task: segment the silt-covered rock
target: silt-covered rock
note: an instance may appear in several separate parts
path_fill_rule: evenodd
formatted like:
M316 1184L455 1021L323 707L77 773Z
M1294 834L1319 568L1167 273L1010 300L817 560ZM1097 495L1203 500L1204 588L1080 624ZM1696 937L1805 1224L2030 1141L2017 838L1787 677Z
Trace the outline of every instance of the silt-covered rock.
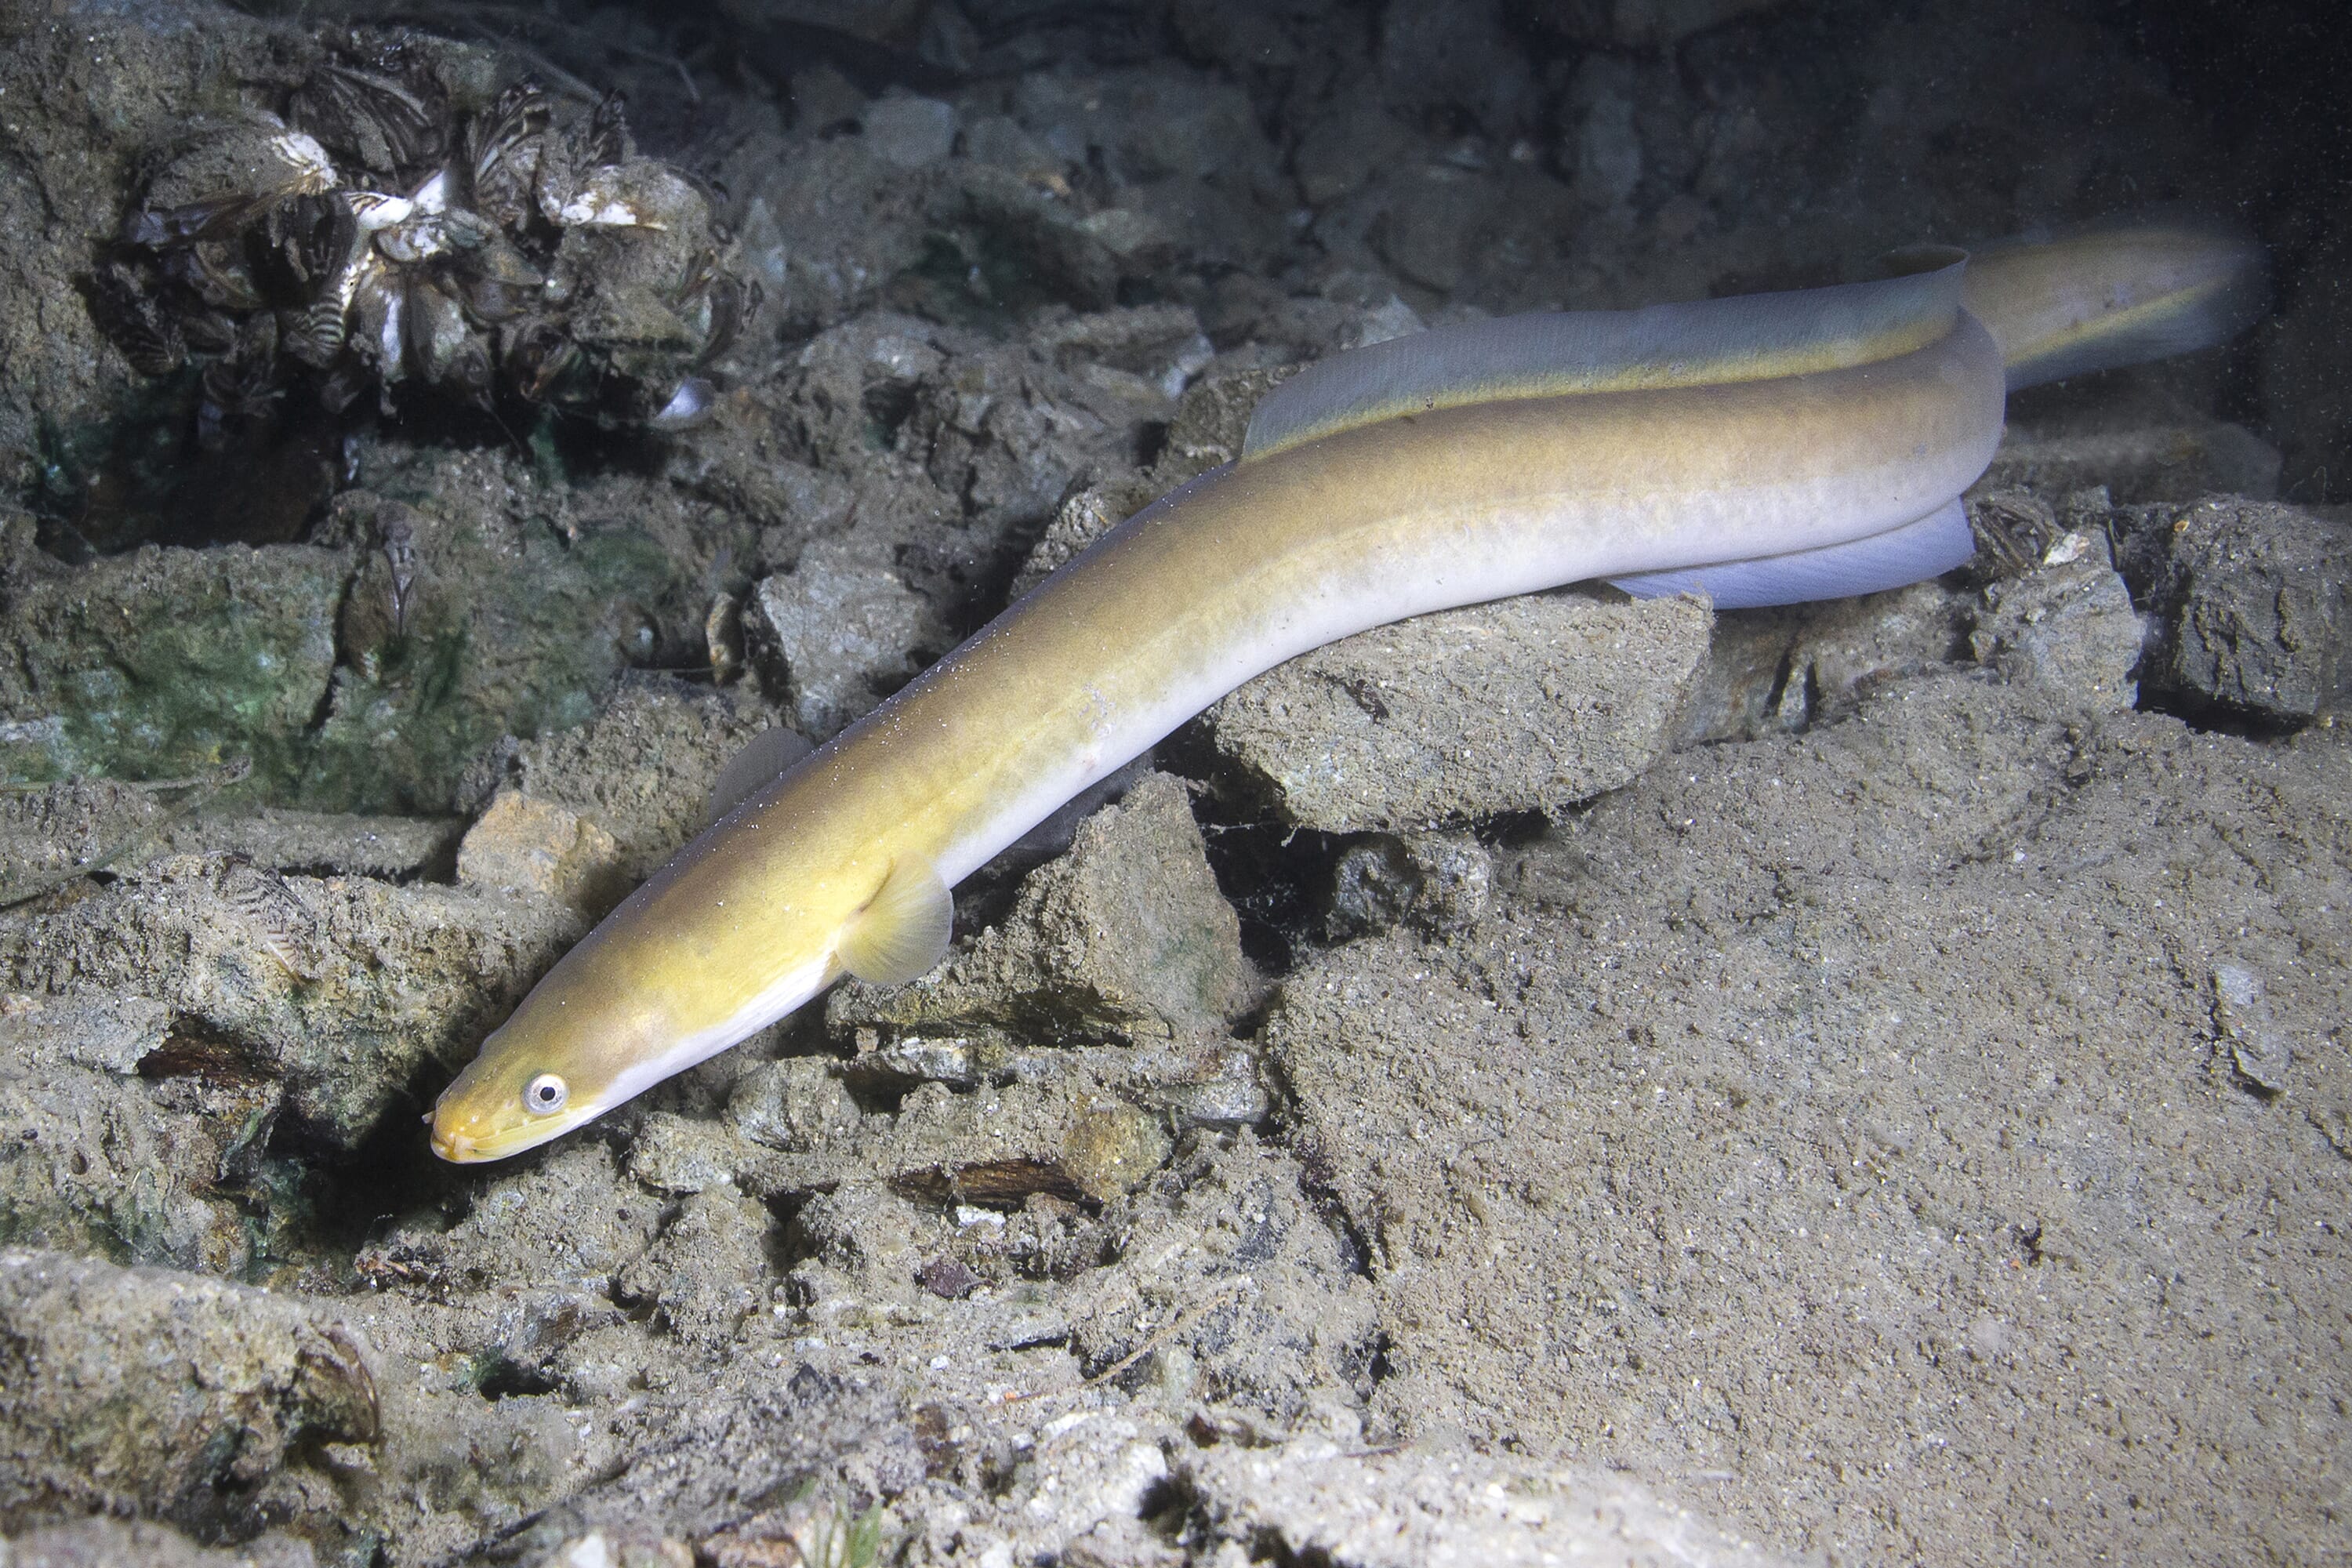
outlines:
M1671 746L1705 662L1712 615L1703 603L1685 597L1615 604L1570 594L1526 596L1400 622L1328 645L1262 675L1213 706L1202 721L1212 744L1245 789L1295 825L1335 832L1412 829L1447 821L1567 806L1628 783Z

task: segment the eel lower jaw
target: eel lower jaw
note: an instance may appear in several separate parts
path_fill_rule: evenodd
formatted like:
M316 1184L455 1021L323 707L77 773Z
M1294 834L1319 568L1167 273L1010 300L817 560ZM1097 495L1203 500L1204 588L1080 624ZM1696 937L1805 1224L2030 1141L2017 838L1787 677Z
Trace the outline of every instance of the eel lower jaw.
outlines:
M476 1141L470 1136L436 1128L430 1135L430 1143L434 1153L445 1161L462 1163L478 1162L481 1157L476 1151Z

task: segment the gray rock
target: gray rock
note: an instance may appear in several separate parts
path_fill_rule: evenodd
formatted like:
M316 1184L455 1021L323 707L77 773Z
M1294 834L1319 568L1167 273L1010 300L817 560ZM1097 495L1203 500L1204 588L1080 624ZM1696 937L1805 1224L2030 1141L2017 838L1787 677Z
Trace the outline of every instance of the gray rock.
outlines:
M2341 707L2352 684L2352 527L2332 511L2214 497L2193 505L2139 508L2116 518L2122 569L2159 624L2140 678L2162 689L2280 721L2299 722Z
M813 544L793 573L769 577L756 586L743 614L747 654L773 700L784 706L798 729L820 742L838 732L911 677L919 667L912 650L927 637L937 640L928 605L896 572L866 557L853 543L845 541Z
M887 96L866 107L860 117L865 139L875 155L892 166L910 170L928 168L945 160L952 150L957 130L957 117L954 106L938 100L908 96Z
M1387 929L1405 920L1432 931L1467 926L1484 916L1489 904L1493 868L1491 853L1473 837L1459 833L1375 834L1343 849L1334 866L1326 914L1327 931L1338 940Z
M1565 1562L1671 1562L1692 1568L1768 1568L1790 1562L1618 1474L1548 1468L1509 1457L1432 1446L1364 1456L1361 1437L1342 1431L1307 1434L1273 1449L1226 1445L1184 1455L1179 1468L1216 1529L1244 1539L1279 1542L1281 1552L1364 1568L1414 1568L1432 1563L1479 1563L1484 1568L1533 1568Z
M1207 710L1210 742L1244 785L1288 822L1329 832L1395 831L1511 812L1560 808L1626 784L1671 746L1704 667L1712 616L1703 602L1682 598L1614 604L1571 593L1519 597L1387 626L1313 651L1251 681Z
M1106 532L1187 479L1240 457L1249 419L1258 402L1296 371L1294 366L1209 371L1189 384L1177 405L1158 458L1148 472L1118 474L1075 491L1061 501L1012 584L1011 595L1017 599Z
M14 902L46 889L69 882L92 868L142 858L169 826L168 795L110 781L78 779L58 782L44 789L12 791L0 795L0 900Z
M1522 130L1536 111L1538 90L1524 46L1511 36L1499 0L1396 0L1381 13L1378 50L1380 98L1419 121L1448 110L1474 120L1490 139L1502 140Z
M1580 66L1570 88L1566 108L1577 117L1561 150L1561 164L1578 198L1591 207L1606 209L1630 203L1640 185L1643 171L1643 148L1635 126L1633 93L1634 72L1630 62L1608 55L1593 55Z
M1386 164L1412 154L1415 144L1409 131L1388 113L1384 106L1368 95L1346 94L1304 131L1294 156L1294 170L1308 204L1320 208L1363 187Z
M1180 1409L1206 1398L1255 1410L1286 1425L1319 1404L1349 1404L1367 1385L1380 1331L1365 1280L1351 1266L1351 1241L1323 1216L1298 1184L1298 1157L1243 1133L1187 1139L1164 1173L1129 1196L1120 1228L1121 1266L1106 1271L1069 1308L1073 1344L1090 1367L1104 1368L1130 1357Z
M801 1152L817 1148L833 1139L857 1131L861 1115L842 1084L834 1059L815 1057L797 1057L760 1063L738 1079L727 1105L726 1119L738 1134L753 1142L782 1151Z
M767 710L749 693L713 692L665 676L635 676L615 686L589 722L520 744L511 763L513 787L527 798L567 807L612 837L618 876L628 885L643 879L707 825L711 794L727 766L761 731Z
M864 100L838 72L821 67L793 74L793 88L813 110L808 130L782 157L773 140L751 138L738 163L723 166L729 184L749 193L740 235L745 269L760 279L768 300L763 308L782 330L797 336L821 331L876 301L887 283L920 262L927 235L933 231L936 168L907 169L887 161L866 136L823 136L813 133L866 111Z
M2246 1083L2261 1093L2275 1096L2287 1090L2295 1057L2291 1037L2275 1017L2266 997L2264 983L2254 971L2238 963L2217 963L2211 973L2215 1021L2229 1048L2231 1065Z

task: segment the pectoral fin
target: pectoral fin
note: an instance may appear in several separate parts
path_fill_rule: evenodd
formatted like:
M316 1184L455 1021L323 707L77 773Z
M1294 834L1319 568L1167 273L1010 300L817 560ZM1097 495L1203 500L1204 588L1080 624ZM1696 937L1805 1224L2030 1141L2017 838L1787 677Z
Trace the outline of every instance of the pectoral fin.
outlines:
M945 956L952 935L953 904L951 893L932 867L923 860L902 858L894 863L881 888L854 920L838 942L835 952L844 968L857 978L877 984L903 984L929 971Z

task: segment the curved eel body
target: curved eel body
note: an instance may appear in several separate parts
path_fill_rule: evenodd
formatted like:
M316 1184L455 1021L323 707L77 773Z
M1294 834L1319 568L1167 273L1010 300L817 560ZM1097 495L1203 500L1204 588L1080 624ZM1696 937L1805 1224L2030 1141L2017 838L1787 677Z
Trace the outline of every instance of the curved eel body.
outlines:
M1934 574L1967 554L1957 499L1992 457L2017 364L2095 364L2096 320L2053 299L2107 298L2125 319L2120 361L2139 358L2167 298L2215 342L2212 276L2260 271L2251 241L2184 227L2179 246L2012 247L1981 268L1952 265L1886 282L1622 312L1475 323L1344 355L1296 378L1262 407L1241 460L1192 480L1114 530L894 698L713 825L561 960L445 1093L432 1116L434 1150L448 1160L499 1159L555 1137L792 1012L845 973L901 982L934 964L949 944L951 888L1062 804L1249 678L1321 643L1412 615L1601 577L1643 594L1696 585L1730 603L1780 602L1881 588Z

